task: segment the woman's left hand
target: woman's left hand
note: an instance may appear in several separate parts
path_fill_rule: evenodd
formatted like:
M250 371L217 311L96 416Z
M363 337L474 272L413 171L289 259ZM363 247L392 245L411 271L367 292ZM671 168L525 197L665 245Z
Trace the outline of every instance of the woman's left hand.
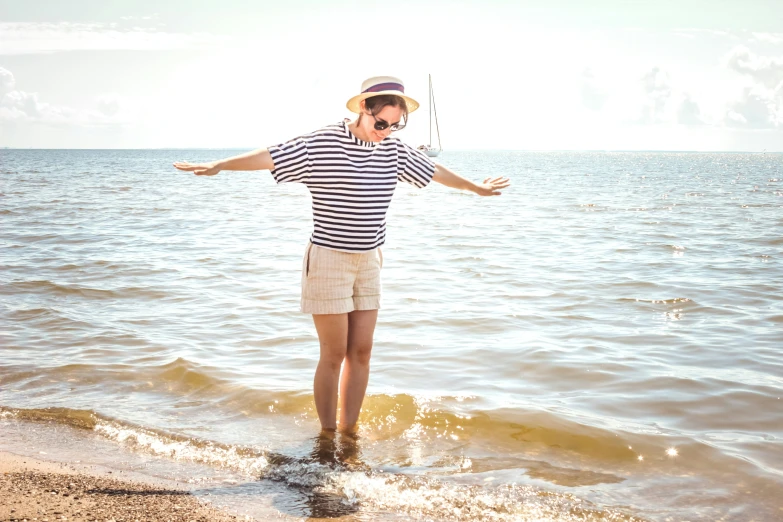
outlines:
M510 186L510 180L505 177L498 177L494 178L486 178L482 184L477 184L475 192L481 196L492 196L501 195L501 190Z

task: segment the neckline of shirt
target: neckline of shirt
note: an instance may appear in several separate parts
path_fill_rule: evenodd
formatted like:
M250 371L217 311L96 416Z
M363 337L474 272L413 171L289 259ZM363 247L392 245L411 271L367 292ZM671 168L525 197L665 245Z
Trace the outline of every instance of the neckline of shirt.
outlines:
M363 147L370 148L375 148L379 143L365 141L360 139L353 134L350 130L347 122L344 121L339 124L341 124L347 136L351 139L357 144Z

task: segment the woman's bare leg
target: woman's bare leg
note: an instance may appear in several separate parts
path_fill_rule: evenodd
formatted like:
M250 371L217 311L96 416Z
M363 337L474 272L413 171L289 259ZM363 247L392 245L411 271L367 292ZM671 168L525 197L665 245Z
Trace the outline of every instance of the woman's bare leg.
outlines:
M370 361L374 331L377 320L378 310L364 310L348 313L348 319L347 352L340 382L340 420L339 427L340 431L351 432L355 431L369 379Z
M349 314L325 314L312 315L320 343L320 359L314 376L314 398L319 419L323 430L336 430L336 414L339 378L341 366L347 351L349 334Z

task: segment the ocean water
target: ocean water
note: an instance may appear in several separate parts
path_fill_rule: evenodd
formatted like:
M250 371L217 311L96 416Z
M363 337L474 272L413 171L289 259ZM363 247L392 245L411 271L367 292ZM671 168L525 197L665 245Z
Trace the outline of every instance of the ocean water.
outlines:
M294 520L311 517L347 520L699 520L774 521L783 515L783 154L539 152L444 152L439 160L468 178L507 175L514 183L501 197L483 198L434 185L420 190L400 184L389 212L389 234L384 250L384 302L377 327L371 376L358 439L320 440L311 387L319 350L311 318L298 312L300 265L311 227L309 195L302 185L275 185L268 172L226 173L203 179L171 168L174 160L211 160L239 153L231 150L1 150L0 169L0 449L57 460L76 460L189 483L197 493L245 514Z

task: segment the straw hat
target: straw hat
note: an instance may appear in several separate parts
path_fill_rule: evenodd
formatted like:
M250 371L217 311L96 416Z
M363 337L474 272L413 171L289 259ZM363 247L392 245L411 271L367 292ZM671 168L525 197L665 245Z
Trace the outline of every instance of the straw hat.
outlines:
M403 81L395 77L387 76L380 76L367 79L362 83L361 90L361 94L355 96L348 100L346 106L350 111L358 114L361 113L360 102L368 98L381 95L395 95L401 97L406 101L409 114L419 108L419 103L405 94Z

